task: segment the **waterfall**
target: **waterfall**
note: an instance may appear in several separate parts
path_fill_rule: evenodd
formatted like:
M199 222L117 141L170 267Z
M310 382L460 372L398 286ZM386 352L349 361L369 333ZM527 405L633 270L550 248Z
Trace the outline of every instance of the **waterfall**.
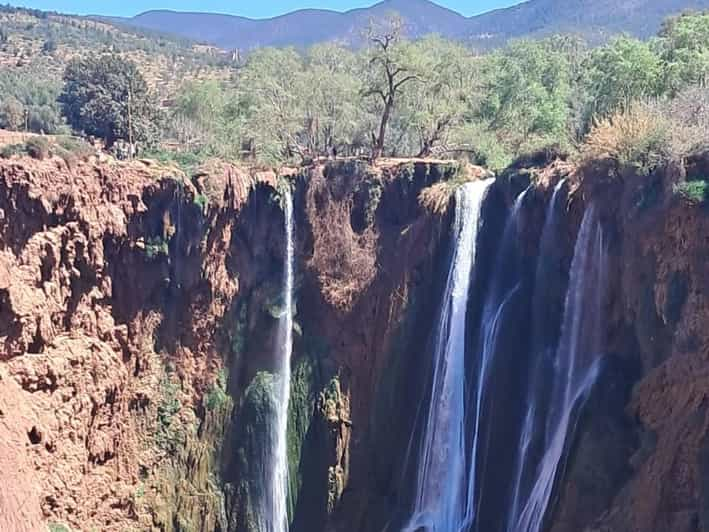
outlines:
M560 266L560 240L563 236L561 201L567 197L563 193L567 179L561 179L555 188L548 206L540 242L535 278L535 288L532 308L533 338L526 403L527 407L517 452L517 461L512 484L510 509L508 515L507 528L508 532L515 532L521 509L520 505L529 495L530 486L544 437L541 433L548 407L547 379L552 379L549 370L552 366L557 343L560 318L554 315L553 308L555 301L552 285L564 285L559 278L563 275Z
M285 532L289 529L287 507L288 485L287 429L290 388L293 323L294 248L294 218L291 192L287 191L283 196L284 206L286 243L283 282L283 307L279 318L277 342L277 377L274 381L274 399L276 411L273 422L271 443L272 447L272 460L267 495L268 499L263 514L263 532Z
M602 353L602 318L606 281L606 251L603 233L595 207L591 206L586 212L578 235L571 267L560 340L552 370L552 382L544 384L552 388L545 422L539 429L544 431L544 450L537 468L534 482L518 517L514 516L508 530L512 532L537 532L541 530L557 476L565 456L569 440L573 435L580 409L599 373Z
M532 187L524 190L517 198L505 226L501 243L495 262L495 271L493 275L490 289L485 299L481 321L481 340L479 350L478 370L476 386L472 387L474 407L472 414L473 433L471 457L468 467L467 479L468 485L464 519L459 530L466 530L473 526L477 518L476 496L477 492L478 470L482 440L481 432L485 397L486 382L499 337L506 309L520 288L516 266L516 236L520 213L525 199ZM512 272L507 272L511 255ZM514 283L510 287L509 279ZM483 455L483 466L486 459Z
M465 355L466 315L471 275L476 259L476 243L482 203L493 179L465 184L456 191L453 253L436 329L431 394L420 444L414 503L411 518L403 530L416 531L423 529L430 532L453 532L461 529L464 519L464 510L469 495L466 485L465 390Z

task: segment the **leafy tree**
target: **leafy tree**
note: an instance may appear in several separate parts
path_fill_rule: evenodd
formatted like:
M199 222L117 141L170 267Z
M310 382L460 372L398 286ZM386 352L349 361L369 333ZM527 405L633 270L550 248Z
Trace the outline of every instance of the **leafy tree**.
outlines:
M367 75L363 94L365 98L374 98L380 115L379 124L376 133L372 133L372 159L380 158L384 151L388 127L397 102L406 87L420 80L412 53L413 49L403 41L403 20L397 16L389 16L379 24L371 23L367 33L370 44L368 51L368 67L365 72Z
M303 75L303 58L293 49L264 48L256 51L251 55L239 78L240 98L239 107L244 114L246 136L253 142L260 158L266 161L280 161L293 155L298 155L302 158L307 157L307 148L301 136L306 95L306 81Z
M67 66L64 75L65 85L59 99L68 122L72 127L87 134L103 138L108 146L121 139L133 144L151 145L158 139L159 111L149 92L146 82L135 64L115 54L73 59Z
M462 124L475 92L475 59L472 53L461 45L436 37L429 37L411 44L411 56L415 63L415 69L420 80L417 84L412 82L402 95L396 121L411 133L411 145L407 149L412 153L417 153L419 157L428 157L439 143L447 144L453 131Z
M492 54L483 61L483 96L475 116L484 122L489 130L494 132L499 142L505 146L514 154L535 148L539 145L566 140L567 126L570 114L569 97L571 90L571 66L567 49L558 40L549 39L540 41L515 41L506 48Z
M593 51L588 62L586 77L592 115L609 116L618 110L623 111L628 109L635 100L657 95L661 91L662 63L660 57L654 50L652 44L628 37L618 37L606 45Z
M305 106L304 111L304 137L306 146L312 155L327 155L331 153L342 153L356 146L363 146L367 143L366 117L359 103L359 95L362 89L362 83L357 74L360 68L357 57L349 50L334 44L324 44L315 46L309 50L305 59L306 78L302 86Z
M3 99L0 103L0 128L17 131L23 128L25 120L25 110L23 105L14 96L10 96Z
M34 132L55 134L60 132L64 126L57 98L60 92L60 84L51 80L45 79L38 73L24 72L10 69L0 72L0 107L15 109L16 116L18 105L22 108L22 119L13 121L14 125L4 125L16 129L24 129L25 126L29 126L29 130Z
M660 33L661 46L665 72L664 81L666 90L673 94L685 87L694 84L705 86L709 85L709 12L702 14L686 14L668 19L665 23Z

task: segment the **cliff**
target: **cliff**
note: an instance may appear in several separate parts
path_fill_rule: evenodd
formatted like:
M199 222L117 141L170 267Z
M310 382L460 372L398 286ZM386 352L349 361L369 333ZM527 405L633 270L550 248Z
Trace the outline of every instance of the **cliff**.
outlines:
M281 196L288 186L294 197L296 230L295 336L288 431L291 530L377 531L405 520L414 470L410 446L431 375L431 341L450 251L450 209L437 213L421 206L421 193L439 183L481 178L484 170L443 161L384 161L374 167L355 161L334 161L278 173L217 164L193 176L149 162L65 165L61 160L0 160L0 461L6 480L0 488L0 530L34 531L50 525L77 530L251 531L260 489L258 456L270 417L276 328L281 308L284 236ZM573 248L585 209L595 203L608 236L609 285L604 303L604 365L571 438L546 521L550 531L703 530L707 525L707 380L703 370L709 351L706 252L709 218L703 203L690 203L675 192L677 182L709 176L707 157L698 155L683 165L663 167L646 176L601 160L578 165L542 157L519 162L498 177L485 202L470 309L477 308L495 271L500 237L516 197L531 184L514 234L516 271L522 280L519 303L505 325L488 393L494 424L485 430L490 461L501 465L483 473L486 507L479 518L495 530L495 516L505 511L505 462L521 423L522 383L536 315L533 272L539 259L544 216L555 186L565 178L563 218L555 248L544 316L553 324L560 320Z

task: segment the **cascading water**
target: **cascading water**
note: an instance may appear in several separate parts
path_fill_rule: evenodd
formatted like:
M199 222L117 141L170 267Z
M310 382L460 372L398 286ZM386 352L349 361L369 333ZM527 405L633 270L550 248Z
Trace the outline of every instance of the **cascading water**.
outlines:
M528 188L518 196L506 224L498 253L495 262L495 268L490 289L485 299L480 326L481 335L476 386L471 387L472 398L468 401L473 403L474 407L468 417L472 426L471 457L467 474L468 490L469 496L465 502L465 517L459 530L467 530L476 524L477 516L476 498L478 491L478 468L481 462L485 462L482 433L486 383L507 308L520 288L520 284L516 267L516 258L515 241L521 208L530 189Z
M294 218L291 192L287 191L283 196L284 204L286 246L283 283L283 307L279 318L277 344L277 376L274 382L274 400L276 411L273 421L271 443L272 447L270 468L265 503L262 512L262 528L264 532L285 532L289 529L287 506L288 484L287 437L288 411L290 396L290 390L293 318L294 252Z
M464 510L469 495L466 484L465 391L465 356L466 314L471 274L476 260L476 242L482 203L493 179L466 184L457 191L454 224L455 237L451 264L444 293L436 332L432 388L420 446L415 496L412 515L404 530L412 531L449 532L461 530L464 522Z
M573 434L580 409L599 373L602 350L602 308L605 295L607 254L602 229L595 207L591 206L585 214L576 243L570 274L561 337L554 364L552 389L546 421L543 427L545 438L544 452L536 470L535 480L519 514L507 529L511 532L540 532L560 465L563 461L568 441Z
M561 316L559 312L554 312L556 300L552 286L564 286L560 279L563 275L560 266L561 261L559 240L563 237L564 228L561 222L564 211L559 207L565 198L564 190L566 183L565 179L557 183L548 207L541 237L534 284L535 288L532 308L533 336L526 403L527 407L517 451L517 462L512 483L511 498L507 528L508 532L514 532L521 510L520 506L528 497L539 455L543 450L545 417L549 407L548 380L553 378L553 359L557 347Z

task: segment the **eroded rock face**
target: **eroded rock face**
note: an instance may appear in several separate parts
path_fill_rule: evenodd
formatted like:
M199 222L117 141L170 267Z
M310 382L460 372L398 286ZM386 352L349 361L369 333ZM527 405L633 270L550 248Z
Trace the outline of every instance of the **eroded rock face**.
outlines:
M408 447L429 376L431 330L447 260L449 216L429 214L419 205L419 193L456 170L443 164L401 163L371 167L350 161L288 171L287 176L217 165L189 180L176 171L144 163L67 167L58 161L0 161L0 469L7 480L0 485L0 530L38 531L50 523L64 523L73 529L252 532L256 466L253 456L261 445L273 359L283 261L283 222L278 190L288 182L293 189L297 232L296 305L291 409L289 413L290 512L293 531L378 531L405 516ZM568 264L585 206L596 200L609 235L610 280L606 338L608 362L580 420L546 525L555 532L696 531L709 529L709 418L707 413L709 338L709 276L707 272L709 217L703 207L685 204L671 190L685 170L667 167L650 176L617 175L603 162L581 169L564 162L540 161L510 169L491 193L480 254L494 256L507 211L519 192L534 182L518 236L523 264L535 263L546 204L554 185L563 177L570 181L558 261ZM330 215L348 229L321 239ZM344 275L331 265L350 260L343 272L367 266L362 276ZM481 261L477 286L491 275L492 261ZM561 306L566 280L548 285ZM505 453L504 433L495 434L496 452ZM490 521L504 503L489 500ZM697 172L706 161L699 157L686 171ZM491 388L503 392L512 385L504 379ZM505 402L499 401L495 415L506 415Z
M238 277L229 271L232 220L256 180L275 181L275 175L250 176L233 168L221 168L210 180L206 175L194 186L175 170L138 163L111 166L82 164L69 170L59 161L14 160L0 163L0 413L3 471L8 480L0 490L0 529L40 531L48 523L64 524L78 530L215 530L223 516L220 497L210 474L214 471L217 442L224 430L223 404L203 406L204 393L214 388L222 361L219 348L226 342L220 327L239 289ZM213 202L209 220L204 203Z

